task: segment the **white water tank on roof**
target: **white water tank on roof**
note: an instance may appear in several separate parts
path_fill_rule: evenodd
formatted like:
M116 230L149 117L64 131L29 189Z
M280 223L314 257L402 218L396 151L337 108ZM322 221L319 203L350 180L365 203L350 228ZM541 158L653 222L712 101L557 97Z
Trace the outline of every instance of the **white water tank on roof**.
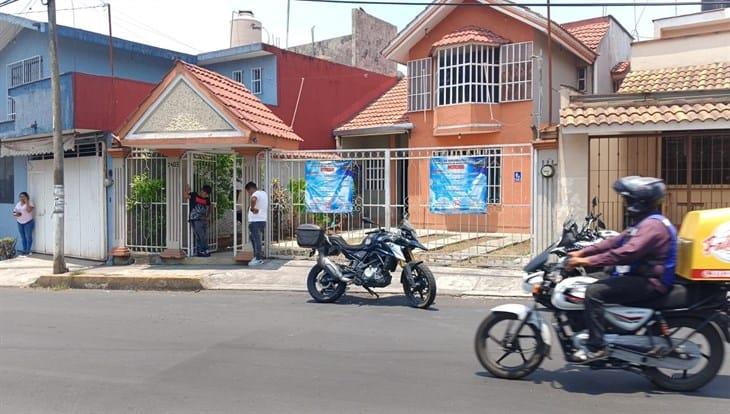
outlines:
M244 11L242 10L234 12L231 22L231 26L230 47L234 47L258 43L260 43L262 39L262 25L260 21L255 18L252 11Z

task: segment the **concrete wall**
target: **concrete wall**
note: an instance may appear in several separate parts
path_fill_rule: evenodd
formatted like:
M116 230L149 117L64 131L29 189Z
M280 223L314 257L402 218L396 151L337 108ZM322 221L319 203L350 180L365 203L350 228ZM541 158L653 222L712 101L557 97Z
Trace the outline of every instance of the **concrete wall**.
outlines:
M19 236L15 219L10 215L10 211L14 208L15 203L9 204L2 203L0 206L0 230L0 238L8 236L18 238ZM26 164L27 158L23 157L13 157L14 167L14 185L13 191L17 202L17 196L20 192L27 191L27 183ZM30 194L32 202L33 199L33 194Z
M52 120L51 95L50 78L12 88L7 93L15 100L16 108L16 120L0 123L0 138L5 138L39 134L52 132ZM73 128L74 111L73 98L73 78L71 72L61 76L60 86L61 90L62 120L62 126L64 130Z
M311 43L292 47L288 49L294 52L325 59L338 63L352 66L388 75L397 75L397 64L384 58L381 52L397 34L396 26L373 16L360 9L352 9L352 34L335 38L318 41Z
M632 50L631 67L633 71L665 68L669 67L701 65L719 62L730 62L730 31L728 32L692 36L688 37L656 40L634 43Z
M353 65L354 60L353 57L354 44L352 35L344 36L322 40L316 42L293 47L288 50L310 56L320 58L347 65Z
M267 55L246 59L205 65L206 68L231 78L234 71L241 70L244 84L250 91L252 87L251 70L255 68L262 68L262 94L257 96L266 104L275 106L278 105L277 89L278 85L277 78L277 60L275 55Z
M543 58L536 60L533 84L533 114L540 113L540 124L548 124L549 89L547 36L539 31L533 30L534 54ZM552 47L553 57L553 100L552 117L553 123L559 122L560 99L560 86L565 85L576 89L578 85L578 65L586 65L562 46L553 41ZM593 91L593 68L589 66L587 72L588 79L587 92ZM537 124L537 119L534 119L533 124Z
M611 74L611 70L618 62L629 60L631 53L631 47L632 37L622 29L616 21L610 19L609 31L600 44L598 50L599 55L596 61L595 67L596 80L595 93L600 94L609 94L614 93L613 86L613 80Z

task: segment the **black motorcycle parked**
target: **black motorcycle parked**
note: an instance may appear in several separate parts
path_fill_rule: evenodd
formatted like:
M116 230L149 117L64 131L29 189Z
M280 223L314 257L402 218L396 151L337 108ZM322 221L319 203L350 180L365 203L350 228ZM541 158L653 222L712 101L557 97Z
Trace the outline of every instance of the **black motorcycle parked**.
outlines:
M329 235L319 226L312 224L299 225L296 233L298 246L312 249L312 254L317 253L317 263L309 273L307 281L308 291L314 300L321 303L335 302L345 291L348 284L361 286L374 296L379 297L371 288L382 288L391 284L392 274L399 264L402 268L400 280L409 303L413 307L425 309L431 306L436 296L436 281L430 269L421 261L414 261L413 249L428 250L417 240L416 231L404 219L397 231L388 231L379 226L376 230L368 231L363 241L356 245L351 245L339 235ZM345 266L334 262L329 258L341 254L349 261ZM372 225L377 225L372 221L363 217L363 222Z

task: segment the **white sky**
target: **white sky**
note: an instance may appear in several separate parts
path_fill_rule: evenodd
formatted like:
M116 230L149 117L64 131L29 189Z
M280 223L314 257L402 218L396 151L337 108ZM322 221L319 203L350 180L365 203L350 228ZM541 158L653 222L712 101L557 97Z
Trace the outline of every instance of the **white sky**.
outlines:
M284 46L287 0L111 0L113 34L118 37L184 52L196 53L220 49L228 47L231 12L235 10L252 10L273 38L268 42ZM297 0L291 0L291 10L289 44L294 45L310 42L312 25L316 41L351 33L350 10L359 6L309 3ZM652 19L700 11L698 6L657 6L653 7L607 7L607 13L612 14L631 32L637 30L642 40L653 36ZM106 8L82 8L102 5L102 0L57 0L58 20L60 24L77 27L101 33L108 33ZM425 6L364 5L364 10L397 25L400 31ZM599 16L604 13L603 7L555 7L552 12L554 21L563 22ZM46 20L45 9L40 0L21 0L14 4L0 9L3 13L15 13L26 12L22 16L38 20ZM519 0L524 3L544 3L544 0ZM607 3L627 0L602 0ZM545 15L545 9L535 8L539 12ZM75 7L75 11L61 10ZM267 33L262 40L267 41ZM571 0L559 0L564 3ZM593 2L597 0L580 0Z

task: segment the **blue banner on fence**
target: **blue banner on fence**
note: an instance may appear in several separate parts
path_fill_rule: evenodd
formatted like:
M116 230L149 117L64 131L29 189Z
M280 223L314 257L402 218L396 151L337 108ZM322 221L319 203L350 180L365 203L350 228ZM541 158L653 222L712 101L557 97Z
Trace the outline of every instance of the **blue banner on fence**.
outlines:
M350 213L353 209L353 200L355 192L352 161L310 161L305 162L305 180L306 184L305 197L306 211L314 213Z
M433 157L430 161L430 183L429 206L431 212L438 214L466 214L487 213L487 162L486 157L476 156L457 157Z

